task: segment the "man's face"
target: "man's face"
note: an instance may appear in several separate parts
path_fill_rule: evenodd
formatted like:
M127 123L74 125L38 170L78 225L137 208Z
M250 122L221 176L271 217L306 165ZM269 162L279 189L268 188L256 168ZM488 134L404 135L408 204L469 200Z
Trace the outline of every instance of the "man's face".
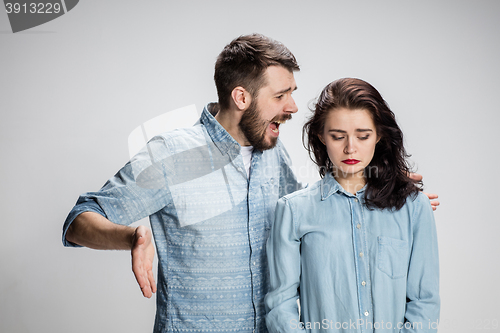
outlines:
M280 125L291 118L293 113L297 112L298 109L292 96L292 92L297 89L293 73L280 66L269 66L264 74L266 81L265 85L259 90L257 98L253 98L250 107L244 112L239 125L243 133L254 149L262 150L271 149L276 145L279 134L279 129Z

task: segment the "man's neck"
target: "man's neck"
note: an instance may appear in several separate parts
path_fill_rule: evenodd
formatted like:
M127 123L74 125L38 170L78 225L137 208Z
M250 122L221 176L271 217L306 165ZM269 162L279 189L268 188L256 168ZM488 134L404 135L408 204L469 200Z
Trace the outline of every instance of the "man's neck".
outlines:
M242 112L233 112L229 110L220 110L215 116L215 118L228 133L242 146L250 146L250 144L238 125L241 119Z

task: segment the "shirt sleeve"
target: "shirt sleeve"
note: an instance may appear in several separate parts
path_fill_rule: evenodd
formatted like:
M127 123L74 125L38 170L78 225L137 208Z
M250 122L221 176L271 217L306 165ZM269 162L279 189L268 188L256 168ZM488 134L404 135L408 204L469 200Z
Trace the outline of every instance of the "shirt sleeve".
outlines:
M439 268L437 235L433 212L428 198L420 192L415 213L412 219L413 235L413 240L410 258L407 281L407 300L405 316L405 325L401 332L403 333L418 332L437 332L437 321L439 320L440 308L439 285Z
M168 186L168 176L172 168L167 147L162 137L152 138L147 146L136 155L110 179L106 183L98 192L89 192L80 196L76 204L70 212L63 226L62 240L64 246L75 247L79 246L66 240L66 232L73 221L80 213L91 211L100 214L112 222L123 225L128 225L152 214L160 210L171 202L171 198Z
M288 201L284 197L278 201L275 214L275 218L267 244L267 252L270 275L270 291L265 298L265 303L267 312L266 321L267 326L270 333L285 333L297 328L299 323L299 314L297 301L299 297L298 287L299 287L301 271L300 264L300 240L296 235L292 211Z

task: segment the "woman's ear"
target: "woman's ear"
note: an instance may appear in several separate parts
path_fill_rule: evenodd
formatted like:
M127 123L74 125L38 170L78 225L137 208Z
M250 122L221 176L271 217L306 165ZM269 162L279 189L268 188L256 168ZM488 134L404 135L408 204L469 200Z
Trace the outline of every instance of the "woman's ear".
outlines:
M231 97L232 97L234 103L239 110L242 111L246 110L250 105L251 103L251 97L247 90L244 88L240 86L238 86L233 89L231 93Z
M318 134L318 137L321 142L325 145L327 144L325 142L322 135L320 134Z

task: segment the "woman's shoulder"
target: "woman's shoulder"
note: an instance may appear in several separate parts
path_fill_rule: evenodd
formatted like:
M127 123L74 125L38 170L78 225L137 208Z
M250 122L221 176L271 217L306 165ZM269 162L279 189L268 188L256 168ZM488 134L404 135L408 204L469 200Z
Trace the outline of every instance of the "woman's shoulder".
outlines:
M321 194L322 180L320 180L311 185L308 185L307 187L286 195L281 198L280 200L285 201L296 203L306 200L309 201L315 197L317 196L321 197Z
M416 206L420 206L428 204L429 204L430 207L430 201L426 195L421 191L420 191L415 195L409 195L407 198L405 205L409 205L413 207Z
M418 215L425 211L430 212L432 212L432 207L429 199L423 192L419 191L416 195L412 195L408 196L405 204L402 209L406 208L411 214L413 218Z

